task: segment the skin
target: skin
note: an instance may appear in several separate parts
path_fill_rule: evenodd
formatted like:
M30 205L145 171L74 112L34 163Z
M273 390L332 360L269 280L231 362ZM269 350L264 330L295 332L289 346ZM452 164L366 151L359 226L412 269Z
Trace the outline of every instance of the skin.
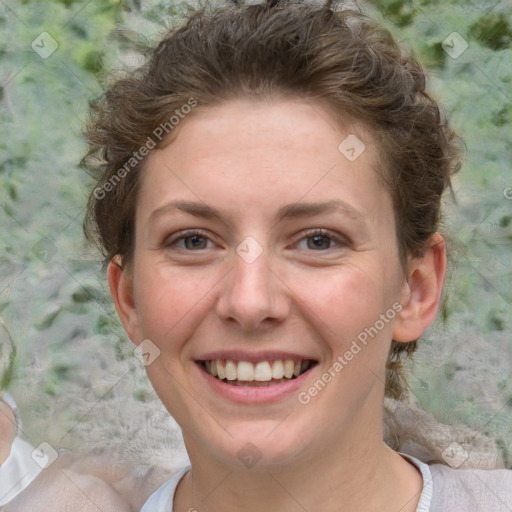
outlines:
M133 262L126 265L117 257L109 265L109 286L125 331L135 345L148 338L158 347L160 354L146 369L157 394L181 427L193 468L179 484L173 510L224 511L298 510L347 511L415 511L423 482L417 469L382 443L385 363L392 338L405 342L417 339L432 322L437 312L446 267L445 244L440 234L434 235L424 257L410 260L406 273L400 266L391 198L377 177L379 148L374 145L370 133L355 124L339 127L322 105L284 98L264 101L237 99L196 112L181 123L174 140L164 148L151 153L145 166L136 212L136 241ZM299 403L296 395L273 404L236 404L215 394L199 377L195 360L207 351L237 348L246 351L282 350L311 356L318 361L301 390L307 389L346 351L360 332L373 324L397 301L403 308L307 406ZM276 221L276 213L283 205L341 200L360 213L360 220L342 210ZM224 211L229 215L220 220L169 209L150 219L151 213L174 200L196 201ZM367 149L353 162L338 151L338 144L352 133L365 143ZM234 249L249 235L261 245L263 253L249 264ZM206 239L199 249L170 238L184 229L201 229ZM262 458L251 468L244 467L236 453L249 442L256 446ZM305 231L314 228L326 228L333 238L323 239L328 248L317 249Z
M136 492L137 487L131 485L125 471L120 471L116 474L110 474L102 473L100 468L106 466L106 461L92 460L75 461L68 455L60 455L56 462L43 471L27 488L1 509L7 512L21 512L35 510L42 512L96 512L100 510L104 512L131 512L139 509L143 500L140 492ZM4 464L9 455L16 436L16 426L14 414L8 404L0 399L0 466ZM150 493L147 489L144 489L146 499ZM130 504L138 504L135 508Z
M63 457L41 473L28 487L5 506L1 509L6 512L26 512L36 510L40 512L99 512L132 512L138 509L131 507L128 501L117 492L111 484L89 472L85 473L79 472L70 467L71 461Z
M12 444L16 435L16 426L14 413L8 405L2 400L0 400L0 431L2 434L0 438L0 466L3 464L10 454Z
M148 468L145 474L117 465L113 468L111 459L98 456L84 457L78 458L68 454L61 453L56 461L46 469L23 491L1 509L6 512L20 512L37 510L39 512L106 512L138 512L151 494L172 475L169 471L156 467Z
M38 475L36 479L18 495L1 509L6 512L20 512L37 510L39 512L115 512L138 512L151 494L171 476L170 472L157 467L147 468L146 472L133 471L127 466L113 465L111 458L99 456L73 456L69 453L60 453L56 461Z

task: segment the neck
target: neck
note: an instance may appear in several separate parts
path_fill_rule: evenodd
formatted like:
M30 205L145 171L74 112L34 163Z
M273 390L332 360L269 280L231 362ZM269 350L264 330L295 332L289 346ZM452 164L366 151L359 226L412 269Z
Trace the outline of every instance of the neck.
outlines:
M191 456L192 470L180 481L175 498L174 512L198 511L203 512L217 511L232 512L243 510L247 512L260 512L264 510L278 510L282 512L294 512L306 510L321 510L327 512L351 511L384 512L415 512L422 488L422 474L407 461L384 444L381 438L358 444L344 443L339 450L333 447L315 455L302 457L301 461L295 461L287 467L268 466L240 471L239 467L217 466L214 471L203 459L195 462Z

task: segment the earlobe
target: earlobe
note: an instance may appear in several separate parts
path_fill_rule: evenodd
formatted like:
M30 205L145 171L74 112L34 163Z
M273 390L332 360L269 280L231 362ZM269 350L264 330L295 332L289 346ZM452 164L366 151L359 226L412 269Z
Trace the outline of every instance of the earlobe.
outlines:
M446 270L446 247L444 239L439 233L435 233L429 240L429 246L424 255L411 261L407 281L404 285L401 299L402 309L397 318L393 333L393 339L400 342L409 342L418 339L433 322L438 312Z
M133 277L128 269L122 265L121 256L117 255L110 261L108 268L108 279L111 295L118 315L126 333L132 342L136 345L140 344L140 339L138 327L138 318L134 300Z

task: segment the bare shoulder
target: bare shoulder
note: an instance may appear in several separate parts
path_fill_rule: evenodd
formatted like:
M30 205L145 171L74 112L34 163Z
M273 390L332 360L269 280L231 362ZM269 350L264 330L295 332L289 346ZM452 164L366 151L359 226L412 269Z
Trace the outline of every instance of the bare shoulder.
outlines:
M29 487L4 508L5 512L28 512L36 510L40 512L96 512L100 511L105 512L130 512L134 510L130 505L115 489L110 483L94 475L81 473L72 468L67 464L59 463L43 471Z

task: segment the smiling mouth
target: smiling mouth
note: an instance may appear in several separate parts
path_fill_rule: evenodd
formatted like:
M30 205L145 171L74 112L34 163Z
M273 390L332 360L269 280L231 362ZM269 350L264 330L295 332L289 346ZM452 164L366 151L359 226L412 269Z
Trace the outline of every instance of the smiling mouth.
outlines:
M316 361L310 360L301 360L295 361L290 359L269 361L261 361L256 363L245 361L223 360L215 360L197 361L204 371L216 379L231 385L238 386L257 387L270 386L293 380L306 372L316 364Z

